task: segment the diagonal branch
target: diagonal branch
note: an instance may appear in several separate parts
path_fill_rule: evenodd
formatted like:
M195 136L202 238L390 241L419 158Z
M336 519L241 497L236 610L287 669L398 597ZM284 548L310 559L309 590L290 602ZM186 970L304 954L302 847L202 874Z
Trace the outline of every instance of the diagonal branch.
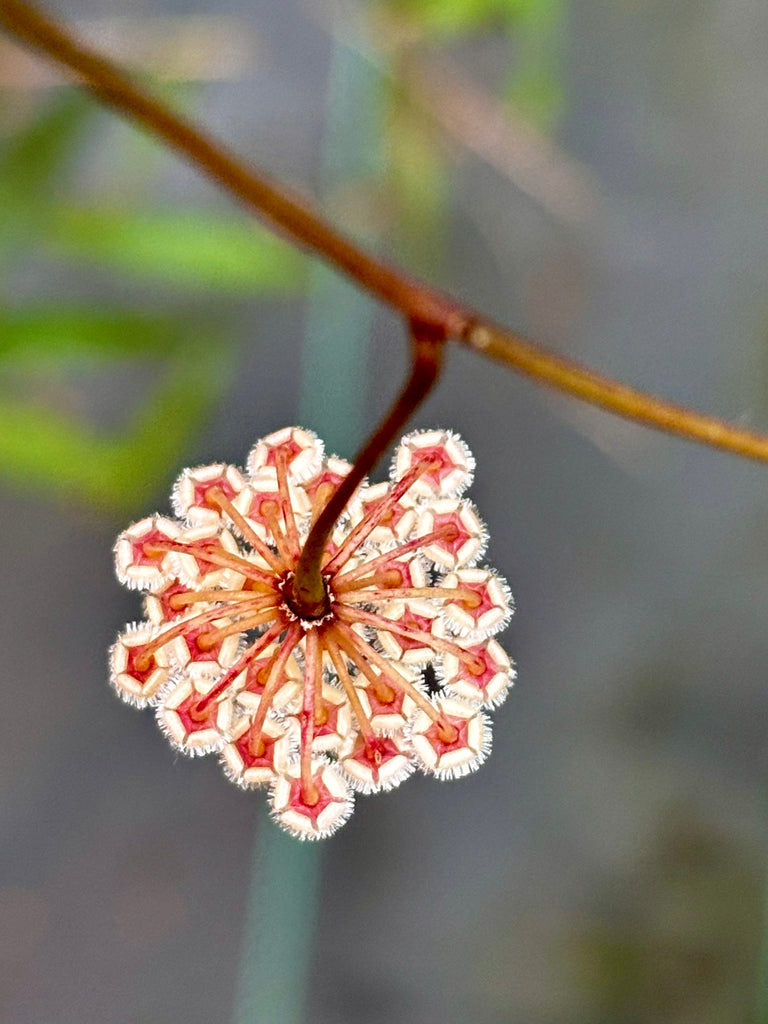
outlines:
M543 384L642 424L755 460L768 461L768 437L664 401L599 374L528 341L507 328L494 324L467 306L362 249L337 230L296 193L247 164L170 109L133 80L126 72L78 42L73 36L23 0L0 0L0 23L8 32L72 71L104 103L160 139L284 236L330 263L379 300L400 311L409 320L432 326L443 338L455 340Z

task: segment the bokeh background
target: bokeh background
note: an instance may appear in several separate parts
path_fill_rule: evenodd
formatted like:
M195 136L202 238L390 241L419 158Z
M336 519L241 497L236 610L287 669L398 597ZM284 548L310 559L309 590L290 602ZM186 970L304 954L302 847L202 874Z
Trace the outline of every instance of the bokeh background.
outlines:
M0 1019L7 1024L173 1024L234 1020L252 855L264 832L259 796L228 786L215 763L175 758L150 718L117 702L106 684L105 649L140 607L112 578L111 541L124 523L161 508L181 466L244 457L255 438L302 417L349 458L395 394L407 362L400 323L255 226L196 173L62 83L54 71L0 39L0 534L3 713L0 717ZM472 494L491 530L490 560L509 578L519 609L504 641L518 662L519 683L495 717L493 756L478 774L450 785L419 777L388 796L359 800L352 820L323 849L319 912L298 920L309 948L306 1021L366 1024L713 1022L768 1020L760 979L766 858L768 518L765 468L644 430L540 389L469 353L452 349L443 381L415 422L460 430L479 461ZM166 97L273 174L316 196L344 228L500 320L624 381L752 427L768 429L768 6L761 0L280 0L60 0L49 8L152 82ZM280 970L299 987L306 966L287 957ZM342 431L331 410L343 406L360 426Z

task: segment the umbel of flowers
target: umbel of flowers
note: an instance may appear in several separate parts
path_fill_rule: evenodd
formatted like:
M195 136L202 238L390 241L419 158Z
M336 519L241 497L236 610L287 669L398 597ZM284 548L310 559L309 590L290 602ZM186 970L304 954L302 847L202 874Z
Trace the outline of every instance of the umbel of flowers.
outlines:
M461 496L473 477L474 460L462 439L448 431L414 432L397 447L388 483L360 485L325 546L321 572L328 599L322 616L305 620L291 604L293 574L309 529L351 467L338 457L325 457L322 442L309 431L293 427L272 434L254 445L244 471L221 463L183 471L172 495L176 518L155 515L130 526L114 545L117 574L123 584L145 592L145 619L127 626L110 651L110 679L120 697L138 707L151 707L171 745L187 755L217 754L227 776L242 788L267 787L274 819L301 840L328 837L350 817L355 792L367 794L392 789L418 768L443 780L465 775L481 765L491 749L489 709L503 701L514 675L510 659L493 636L507 624L512 608L507 583L490 569L477 566L486 545L486 531L473 505Z

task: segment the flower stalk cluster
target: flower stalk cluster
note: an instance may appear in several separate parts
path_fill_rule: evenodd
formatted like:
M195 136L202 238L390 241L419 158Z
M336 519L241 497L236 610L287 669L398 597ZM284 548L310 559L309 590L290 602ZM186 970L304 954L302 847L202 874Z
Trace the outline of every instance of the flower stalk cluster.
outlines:
M243 788L269 786L273 815L282 827L302 839L328 837L350 817L354 794L393 789L417 768L443 779L464 775L481 765L491 748L488 710L503 701L514 674L509 658L493 636L507 624L513 607L505 581L479 563L486 545L486 531L473 505L461 496L471 480L475 462L463 441L448 431L415 432L403 438L395 454L389 483L360 485L325 544L320 568L326 598L311 617L297 604L293 585L305 538L352 467L342 459L325 456L320 440L309 431L288 427L256 443L243 471L222 463L184 471L173 490L174 518L157 515L136 523L120 535L115 546L116 570L122 583L145 592L145 619L128 627L116 640L110 655L112 685L124 701L154 710L160 727L174 747L189 755L217 753L228 777Z

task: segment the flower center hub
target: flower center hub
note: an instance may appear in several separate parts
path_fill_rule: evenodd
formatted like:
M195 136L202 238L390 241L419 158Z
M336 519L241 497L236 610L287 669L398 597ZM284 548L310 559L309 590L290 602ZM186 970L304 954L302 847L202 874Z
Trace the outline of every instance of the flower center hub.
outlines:
M322 576L323 590L322 598L318 601L303 600L295 585L295 573L288 573L279 586L285 607L290 616L300 620L318 624L332 617L331 595L327 579Z

